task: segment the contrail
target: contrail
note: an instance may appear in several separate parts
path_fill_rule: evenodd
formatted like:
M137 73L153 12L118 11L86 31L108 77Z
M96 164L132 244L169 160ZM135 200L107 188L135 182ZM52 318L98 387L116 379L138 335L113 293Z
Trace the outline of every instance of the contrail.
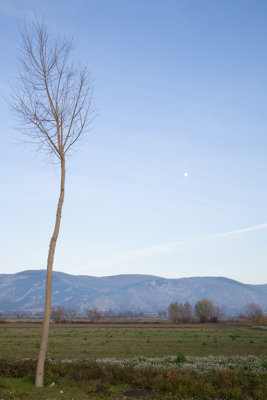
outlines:
M262 224L256 225L245 228L239 229L221 233L209 235L197 236L191 239L182 242L173 242L145 247L114 254L101 260L93 262L91 265L97 266L104 265L109 265L116 264L120 261L125 261L137 258L158 256L178 253L180 251L186 246L193 245L197 243L213 239L226 237L254 231L262 230L267 228L267 222Z
M261 224L245 228L235 230L222 233L220 233L213 236L218 237L230 236L239 234L253 231L260 230L267 228L267 223L263 223L265 224Z

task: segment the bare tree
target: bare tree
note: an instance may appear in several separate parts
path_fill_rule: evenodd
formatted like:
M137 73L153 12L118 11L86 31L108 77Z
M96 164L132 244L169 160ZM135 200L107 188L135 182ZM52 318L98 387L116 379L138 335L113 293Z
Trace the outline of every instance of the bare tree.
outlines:
M175 302L170 304L168 308L168 314L169 318L173 323L177 323L179 321L185 323L189 322L192 318L192 305L188 302L177 304L179 303Z
M65 190L66 156L77 142L89 123L89 115L91 104L92 85L85 68L75 67L71 60L72 41L65 38L51 39L44 21L40 21L36 18L30 26L25 23L20 29L22 42L18 60L19 64L17 85L13 89L9 101L11 108L18 120L20 128L32 143L36 144L38 151L43 151L50 156L51 161L57 160L60 165L61 175L60 192L56 214L56 219L53 233L50 242L47 262L46 285L46 296L42 335L36 373L35 385L39 387L43 386L43 377L49 329L52 282L52 271L56 245L60 227L61 216Z
M65 319L67 314L67 310L63 307L59 306L55 307L52 307L51 310L51 317L54 321L54 322L58 324L63 322Z
M192 305L188 302L183 303L185 304L179 304L178 316L180 320L184 323L188 323L192 318Z
M98 322L101 318L101 312L96 308L92 309L88 309L86 312L86 314L91 323Z
M76 317L77 313L77 310L75 309L66 309L66 314L67 318L68 318L72 319Z
M210 322L217 323L221 317L222 317L224 313L223 308L221 305L217 304L213 304L212 311L211 315Z
M167 314L167 311L165 310L158 310L158 317L161 318L166 318Z
M51 310L51 319L53 319L55 323L59 324L60 323L64 323L68 320L66 319L69 318L71 319L75 317L77 313L78 312L74 309L68 309L64 307L60 306L56 306L58 307L52 307Z
M256 303L252 302L247 304L246 304L244 308L245 313L245 317L252 321L256 322L260 320L260 319L263 315L263 311L260 305Z

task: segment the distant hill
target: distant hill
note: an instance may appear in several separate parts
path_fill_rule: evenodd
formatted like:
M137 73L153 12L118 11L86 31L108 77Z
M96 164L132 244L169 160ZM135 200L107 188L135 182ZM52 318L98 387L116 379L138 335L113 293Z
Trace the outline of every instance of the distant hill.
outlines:
M169 303L174 301L183 302L188 301L193 305L202 298L207 298L218 304L222 305L227 315L238 315L243 309L244 305L250 302L255 302L261 305L265 312L267 312L267 285L253 285L245 284L223 277L198 277L175 279L169 279L148 275L121 275L104 277L82 276L76 276L59 272L53 272L53 285L52 304L64 306L66 308L74 308L82 315L87 309L95 307L101 310L126 311L143 312L149 315L154 314L161 310L167 310ZM43 310L45 289L46 270L31 270L13 274L0 274L0 311L21 311L38 312Z

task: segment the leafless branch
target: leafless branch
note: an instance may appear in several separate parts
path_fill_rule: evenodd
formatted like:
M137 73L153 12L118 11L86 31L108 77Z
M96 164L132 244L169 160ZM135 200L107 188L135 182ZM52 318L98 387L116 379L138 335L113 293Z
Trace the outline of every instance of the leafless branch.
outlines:
M65 38L53 40L50 37L44 21L40 21L36 18L30 27L25 23L19 28L22 40L19 56L19 69L17 84L13 89L9 101L10 106L19 123L20 128L30 141L36 144L38 150L43 151L60 159L65 156L87 128L90 122L92 90L92 83L86 70L74 65L71 60L71 52L73 48L73 41Z

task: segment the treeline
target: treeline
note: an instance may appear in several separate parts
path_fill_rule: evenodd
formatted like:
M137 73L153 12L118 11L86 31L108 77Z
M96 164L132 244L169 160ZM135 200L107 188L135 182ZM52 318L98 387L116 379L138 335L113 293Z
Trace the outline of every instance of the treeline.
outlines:
M118 319L127 318L131 319L144 317L144 312L122 311L115 312L111 310L106 311L102 311L97 308L92 308L87 310L86 310L85 314L89 322L94 323L104 319ZM71 309L67 309L60 306L51 308L51 319L56 323L63 323L67 321L77 317L76 310Z
M210 300L206 299L202 299L197 302L194 307L194 311L192 306L189 302L181 303L180 304L176 302L170 304L168 308L168 316L170 320L174 323L182 322L183 323L187 323L193 320L194 315L199 319L201 323L209 322L218 322L219 318L223 315L222 307L214 303Z
M215 303L208 299L205 298L198 301L193 307L191 303L187 302L183 303L174 302L170 303L167 310L162 310L158 311L158 318L166 321L167 317L172 323L187 323L194 322L197 320L202 323L209 322L217 323L224 315L223 307ZM76 309L71 309L60 306L51 307L51 319L56 323L62 323L79 321L84 322L94 323L105 320L135 319L142 318L156 317L156 315L146 315L142 312L136 312L129 310L116 312L112 310L102 311L97 308L91 308L86 310L82 315L77 313ZM264 316L264 312L259 304L252 302L245 305L243 311L238 318L248 322L258 322L267 323L267 316ZM17 311L6 313L0 311L0 323L5 322L7 318L14 317L21 319L36 317L43 317L43 313L40 312L35 314L29 312Z
M97 308L87 309L83 314L79 314L76 309L72 309L66 308L62 306L56 306L51 308L50 318L55 322L58 323L66 322L67 320L76 319L82 319L86 318L92 322L97 322L102 319L111 319L134 318L139 318L150 317L143 312L136 312L129 310L124 311L120 310L121 311L116 312L112 310L104 311L100 310ZM28 311L11 311L9 312L0 312L0 320L8 318L13 318L22 319L35 317L38 318L43 317L43 312L37 312L33 313Z
M168 311L168 318L174 323L187 323L192 322L194 318L198 318L201 323L211 322L215 323L219 321L222 317L224 313L222 306L205 298L196 302L194 309L189 302L182 303L174 302L169 304ZM245 305L244 312L238 318L253 322L267 322L262 309L260 305L252 302ZM158 312L162 315L162 311Z

